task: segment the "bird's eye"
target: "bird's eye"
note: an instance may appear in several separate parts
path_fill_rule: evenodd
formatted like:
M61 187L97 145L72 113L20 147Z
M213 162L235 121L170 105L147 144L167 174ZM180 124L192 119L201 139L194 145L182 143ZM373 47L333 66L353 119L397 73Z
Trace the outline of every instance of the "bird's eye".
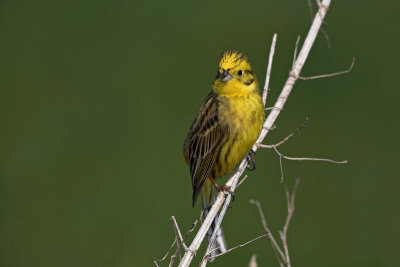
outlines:
M238 73L239 76L243 75L242 74L242 70L239 70Z

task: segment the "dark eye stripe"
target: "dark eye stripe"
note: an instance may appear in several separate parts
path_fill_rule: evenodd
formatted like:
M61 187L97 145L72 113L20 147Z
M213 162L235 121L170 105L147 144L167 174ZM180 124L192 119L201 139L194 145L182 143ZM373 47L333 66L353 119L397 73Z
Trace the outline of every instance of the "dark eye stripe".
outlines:
M254 81L254 79L249 80L251 81L245 82L243 83L247 86L251 85Z

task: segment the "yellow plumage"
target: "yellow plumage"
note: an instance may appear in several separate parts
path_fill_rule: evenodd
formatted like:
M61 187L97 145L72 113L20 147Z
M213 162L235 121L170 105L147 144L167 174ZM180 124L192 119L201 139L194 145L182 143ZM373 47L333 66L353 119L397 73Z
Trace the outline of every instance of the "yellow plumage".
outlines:
M184 144L184 157L190 167L193 189L193 206L201 190L208 205L211 205L212 181L230 173L234 168L249 151L259 135L261 131L264 118L264 106L259 91L258 81L247 59L242 53L235 51L228 51L222 55L219 62L218 73L213 85L213 90L204 101L197 115L192 124ZM211 183L206 179L210 178Z
M222 55L219 62L218 73L213 85L213 90L206 98L192 124L185 140L183 150L185 159L190 168L193 190L193 207L201 191L203 210L207 216L208 208L214 203L216 190L227 190L226 186L217 186L215 180L231 172L249 151L259 135L261 131L264 119L264 106L260 96L258 82L247 59L242 53L235 51L228 51ZM212 244L213 254L217 253L217 246L219 252L226 252L227 246L221 227L217 233L217 240ZM208 243L213 232L218 217L217 216L208 231Z

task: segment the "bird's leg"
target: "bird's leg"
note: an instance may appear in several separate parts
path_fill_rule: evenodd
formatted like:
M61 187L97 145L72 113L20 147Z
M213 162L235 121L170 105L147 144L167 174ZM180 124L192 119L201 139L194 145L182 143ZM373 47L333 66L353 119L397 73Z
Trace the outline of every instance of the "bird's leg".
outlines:
M246 159L248 163L247 169L251 170L255 170L256 168L255 156L255 152L252 150L250 150L246 156Z
M214 179L210 176L209 177L209 178L213 185L216 189L219 192L223 191L229 193L232 197L233 199L234 197L234 193L230 190L231 186L223 185L224 186L219 186Z

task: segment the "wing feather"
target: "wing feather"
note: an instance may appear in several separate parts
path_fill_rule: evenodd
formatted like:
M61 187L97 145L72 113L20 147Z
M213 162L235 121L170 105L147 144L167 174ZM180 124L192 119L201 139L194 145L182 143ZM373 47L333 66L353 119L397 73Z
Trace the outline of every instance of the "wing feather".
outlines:
M210 93L205 100L196 117L193 122L184 144L184 150L185 158L190 167L190 171L192 180L193 192L193 206L200 192L205 181L212 171L215 163L216 157L222 144L224 143L227 135L227 127L225 127L220 123L218 115L218 101L216 93Z

